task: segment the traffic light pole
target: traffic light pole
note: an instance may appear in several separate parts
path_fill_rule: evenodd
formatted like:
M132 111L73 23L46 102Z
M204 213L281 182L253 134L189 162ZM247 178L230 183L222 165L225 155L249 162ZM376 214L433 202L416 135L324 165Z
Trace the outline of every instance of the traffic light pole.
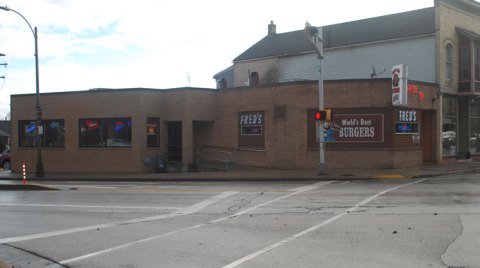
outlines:
M319 27L317 36L315 36L315 44L317 48L319 63L319 110L322 111L324 110L324 94L323 71L323 40L322 27ZM324 119L319 122L319 158L318 175L322 175L326 174L325 153L325 148L324 125Z
M319 86L319 111L324 111L324 103L323 70L323 61L324 57L323 52L323 40L322 27L316 27L309 24L311 23L306 22L304 31L306 36L309 40L315 47L319 61L318 72L319 70L319 80L318 78ZM319 145L319 159L318 174L322 175L326 174L325 153L325 145L324 128L325 118L318 121Z

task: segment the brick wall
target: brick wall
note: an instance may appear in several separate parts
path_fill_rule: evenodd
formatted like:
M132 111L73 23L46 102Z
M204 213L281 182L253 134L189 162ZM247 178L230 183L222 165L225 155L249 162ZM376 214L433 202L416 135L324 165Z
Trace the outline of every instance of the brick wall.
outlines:
M318 84L315 80L263 86L220 90L180 89L163 91L143 89L94 91L42 94L41 99L44 119L65 119L65 148L44 148L43 153L46 172L107 172L111 173L120 172L134 173L153 171L152 167L146 167L143 162L145 157L154 157L166 154L168 142L167 122L182 122L183 164L188 167L194 163L198 147L209 146L231 153L232 160L241 165L287 169L316 169L318 165L318 146L308 147L308 124L307 110L318 108ZM362 168L386 168L421 165L422 146L407 146L412 137L394 135L394 118L398 109L391 107L390 79L374 79L376 80L325 81L325 106L336 111L349 111L353 113L384 113L385 139L383 143L349 143L327 144L326 155L327 168L335 169ZM128 117L132 119L132 146L127 148L89 148L79 147L79 118L109 118ZM18 120L35 119L34 95L12 95L12 128L13 172L19 172L23 161L27 162L28 171L33 172L35 168L36 148L18 148ZM239 112L264 111L264 148L253 150L239 146ZM161 146L153 149L146 146L146 125L147 117L160 117ZM434 103L428 99L438 89L430 84L420 84L428 93L425 102L412 101L410 109L422 110L435 110Z

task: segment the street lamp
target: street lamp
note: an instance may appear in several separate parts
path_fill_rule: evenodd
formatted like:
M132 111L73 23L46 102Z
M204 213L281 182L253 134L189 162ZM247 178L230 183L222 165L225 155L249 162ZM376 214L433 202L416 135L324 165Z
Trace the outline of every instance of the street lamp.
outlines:
M323 76L323 61L324 57L323 52L323 40L322 27L318 27L313 26L307 21L305 25L304 31L305 35L310 42L315 46L317 54L319 61L319 68L318 66L319 74L319 109L320 111L324 110L324 99ZM324 119L319 122L319 130L318 128L319 136L319 159L318 174L322 175L326 174L326 169L324 147L325 147L324 130Z
M3 66L1 65L5 66L6 69L7 63L0 63L0 66ZM0 57L7 56L5 54L1 53L0 52ZM0 76L0 79L5 79L5 76Z
M42 160L42 155L41 136L43 133L42 119L42 115L39 97L39 75L38 52L38 42L37 27L33 28L25 17L17 11L10 8L6 6L2 8L0 5L0 9L6 11L11 11L17 14L23 18L28 25L33 34L34 38L35 46L35 56L36 78L36 123L37 127L36 138L37 156L36 173L36 177L44 177L44 168Z

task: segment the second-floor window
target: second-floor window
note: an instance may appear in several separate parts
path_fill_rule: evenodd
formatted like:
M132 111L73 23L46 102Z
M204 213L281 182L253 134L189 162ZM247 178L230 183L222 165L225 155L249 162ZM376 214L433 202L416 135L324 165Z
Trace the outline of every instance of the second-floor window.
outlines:
M258 86L259 84L259 74L256 72L252 72L250 76L250 86Z
M463 81L469 81L471 76L471 71L470 50L470 43L468 40L464 42L462 42L460 50L460 80Z
M452 64L453 46L450 44L449 43L446 47L446 55L445 64L446 72L445 77L447 81L451 81L452 79Z

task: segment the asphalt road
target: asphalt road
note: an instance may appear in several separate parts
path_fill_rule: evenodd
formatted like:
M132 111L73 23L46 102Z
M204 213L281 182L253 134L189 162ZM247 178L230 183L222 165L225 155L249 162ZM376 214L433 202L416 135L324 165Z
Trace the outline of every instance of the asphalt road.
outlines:
M142 183L46 182L62 191L0 191L0 259L16 267L282 267L480 267L480 174L459 176L411 180L296 182L157 182Z

